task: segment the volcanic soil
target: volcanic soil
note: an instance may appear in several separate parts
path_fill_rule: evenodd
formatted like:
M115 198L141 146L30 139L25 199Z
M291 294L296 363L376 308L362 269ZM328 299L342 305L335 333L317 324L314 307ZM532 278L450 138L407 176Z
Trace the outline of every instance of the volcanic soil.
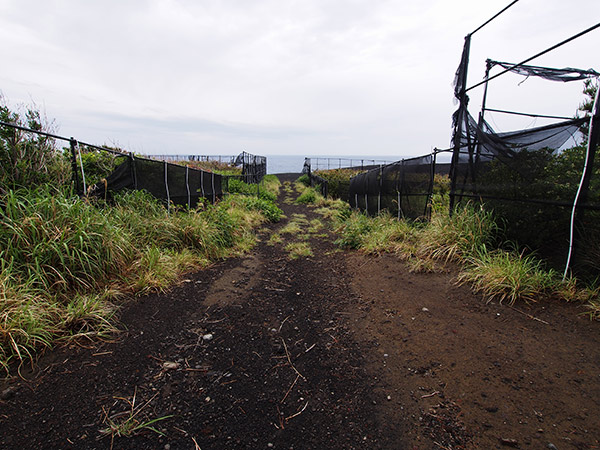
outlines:
M287 218L260 231L257 247L248 256L217 262L206 270L190 274L167 293L135 298L120 311L121 332L111 341L81 342L46 353L30 368L0 384L0 448L7 449L341 449L600 449L600 325L584 317L584 306L548 301L513 308L489 302L456 285L456 269L451 267L437 273L410 273L404 263L393 255L369 256L336 248L331 227L319 228L315 209L293 204L290 189L282 191L279 202ZM313 255L291 259L288 243L307 243ZM290 219L307 227L296 234L280 233Z

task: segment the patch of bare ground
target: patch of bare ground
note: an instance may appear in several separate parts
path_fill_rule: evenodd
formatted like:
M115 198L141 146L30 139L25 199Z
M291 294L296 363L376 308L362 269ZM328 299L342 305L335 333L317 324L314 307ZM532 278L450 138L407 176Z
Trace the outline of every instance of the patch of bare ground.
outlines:
M459 448L533 448L586 449L599 448L600 424L598 417L600 410L600 339L598 322L591 322L582 315L585 310L577 305L551 302L511 307L486 302L471 293L468 288L455 286L456 271L434 274L411 274L395 256L371 257L351 254L347 259L353 287L360 296L359 306L349 311L348 318L372 370L380 373L393 400L382 414L389 420L403 423L410 443L418 448Z

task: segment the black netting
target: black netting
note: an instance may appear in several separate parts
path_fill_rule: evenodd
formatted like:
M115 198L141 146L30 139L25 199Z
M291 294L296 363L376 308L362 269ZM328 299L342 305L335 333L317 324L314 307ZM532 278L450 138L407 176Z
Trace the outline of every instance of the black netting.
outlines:
M573 139L585 125L587 119L570 119L542 127L497 134L484 119L485 103L477 123L467 111L469 99L465 92L485 82L487 91L487 80L509 72L528 77L534 76L553 81L565 82L597 78L599 74L593 70L584 70L569 68L557 69L487 60L486 81L466 89L469 43L467 36L455 82L455 96L460 104L453 116L453 156L450 170L451 186L451 211L459 202L474 201L485 203L485 207L493 210L506 231L506 238L535 251L557 268L571 267L584 276L600 274L600 173L594 161L598 140L597 135L589 137L590 146L577 145L577 139ZM489 79L489 70L496 65L505 70ZM599 121L597 106L593 123Z
M426 216L428 203L433 190L434 164L434 155L428 155L415 158L403 160L377 168L358 175L351 179L349 189L349 199L351 206L368 212L373 215L387 209L391 214L413 219Z
M246 183L259 183L267 173L267 157L262 156L253 155L243 151L235 160L234 164L237 166L242 165L242 174Z
M586 146L574 146L562 149L577 132L585 119L574 119L536 128L506 133L495 133L484 120L478 125L472 117L467 115L468 128L461 127L461 147L455 154L455 163L452 170L454 204L467 201L481 201L495 213L505 230L506 238L535 251L557 269L564 268L569 250L573 206L580 184L586 158ZM591 180L580 200L574 229L578 244L577 260L572 261L579 274L600 273L600 237L598 226L600 222L600 179L598 169L594 170L592 157Z
M566 68L560 69L527 65L519 65L503 62L488 60L489 66L490 68L496 65L515 73L528 77L533 76L540 77L552 81L559 81L564 82L577 81L600 76L600 74L593 70L592 69L584 70L572 68Z
M90 194L104 197L108 191L118 191L125 189L145 190L157 198L166 201L170 201L177 205L193 207L197 205L201 197L213 202L222 196L222 176L217 174L170 163L131 156L120 156L125 160L106 179L92 188Z

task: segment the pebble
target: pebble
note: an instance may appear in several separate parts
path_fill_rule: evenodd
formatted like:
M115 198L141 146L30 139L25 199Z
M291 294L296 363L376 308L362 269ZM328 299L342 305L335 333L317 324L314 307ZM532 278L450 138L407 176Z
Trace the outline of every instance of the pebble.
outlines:
M392 398L389 394L387 397L388 402L389 400L390 402Z
M429 312L429 309L425 307L423 307L422 310L424 312Z
M208 341L212 340L214 336L212 335L214 334L208 333L202 336L203 340Z
M211 401L211 397L207 396L205 399L205 403L206 401L207 403Z
M13 397L16 391L17 390L12 387L7 387L0 395L0 399L3 400L7 400Z

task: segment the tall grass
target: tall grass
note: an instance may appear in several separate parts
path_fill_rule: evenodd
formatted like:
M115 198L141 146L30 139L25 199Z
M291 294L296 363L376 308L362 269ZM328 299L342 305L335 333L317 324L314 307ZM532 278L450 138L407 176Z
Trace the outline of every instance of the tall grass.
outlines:
M0 364L6 368L12 359L23 360L33 358L37 350L54 345L59 340L79 336L101 335L114 331L114 315L121 296L168 289L184 272L205 266L211 261L247 250L257 242L252 230L267 220L278 221L280 210L269 200L233 195L221 202L193 211L175 211L170 213L149 194L139 191L116 194L113 205L98 201L90 202L66 195L62 191L46 188L10 190L0 199L0 323Z

